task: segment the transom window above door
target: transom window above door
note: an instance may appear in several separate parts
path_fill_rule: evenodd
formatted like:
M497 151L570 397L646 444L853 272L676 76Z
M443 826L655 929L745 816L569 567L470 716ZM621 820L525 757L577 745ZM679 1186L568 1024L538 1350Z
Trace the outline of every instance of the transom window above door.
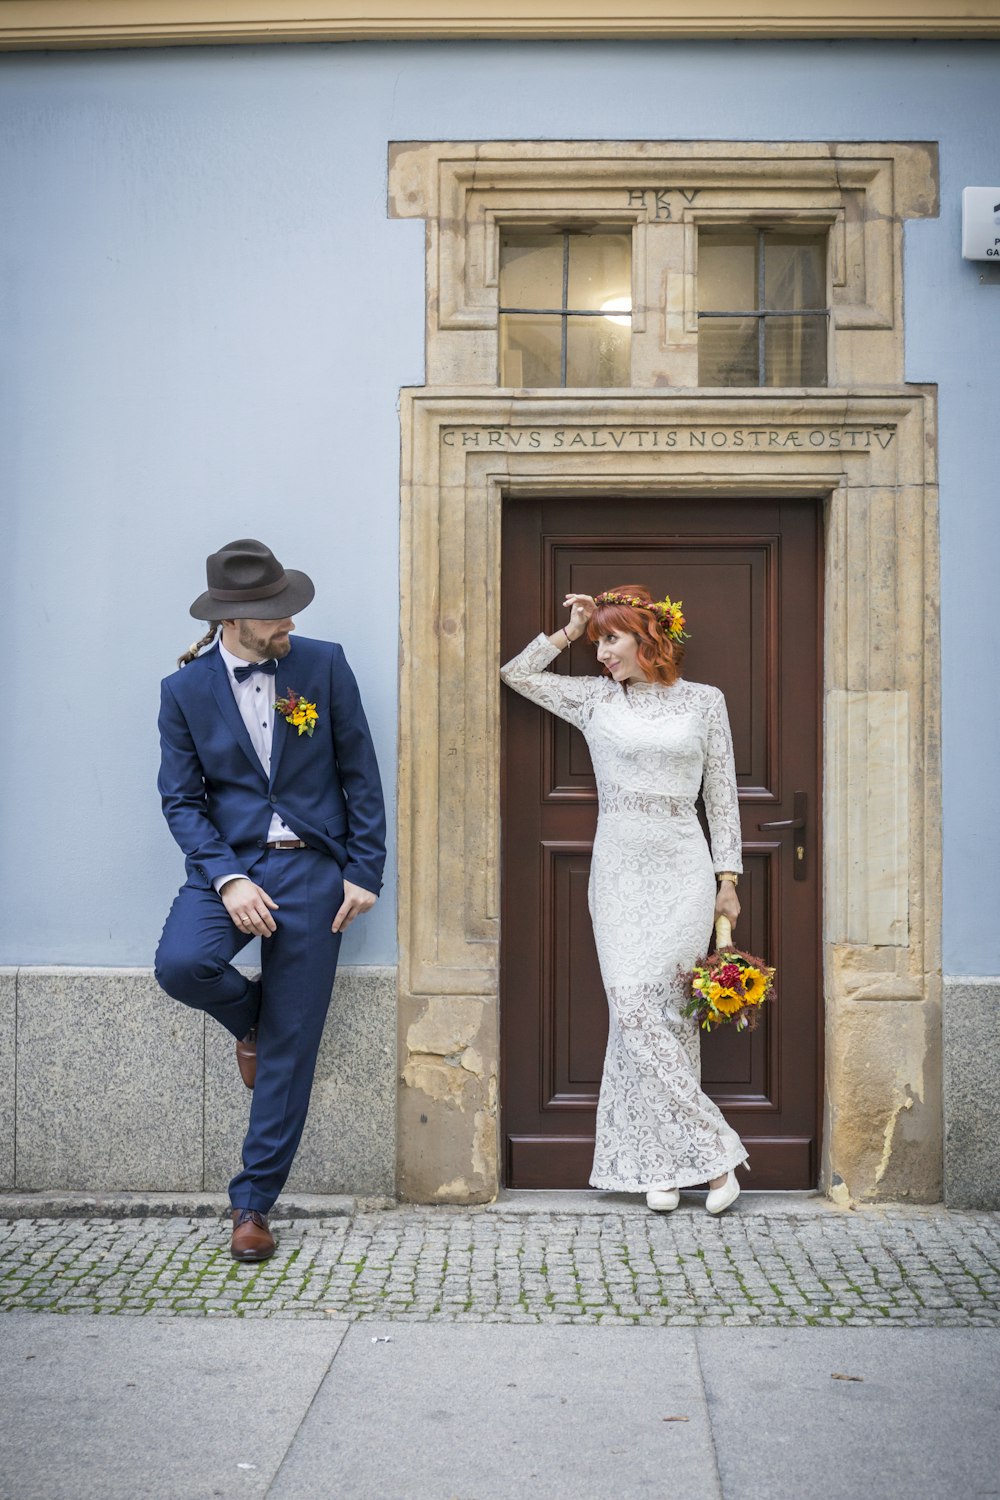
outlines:
M698 307L698 386L787 387L827 385L828 306L826 260L827 233L784 226L777 228L701 228L698 237L697 301Z
M392 216L426 221L426 386L527 391L589 388L607 396L652 389L689 393L711 388L860 389L903 381L902 225L939 212L937 151L928 142L568 141L448 141L398 141L390 146L389 207Z
M631 277L632 229L509 229L504 231L500 237L499 382L504 387L622 387L630 384L632 316Z

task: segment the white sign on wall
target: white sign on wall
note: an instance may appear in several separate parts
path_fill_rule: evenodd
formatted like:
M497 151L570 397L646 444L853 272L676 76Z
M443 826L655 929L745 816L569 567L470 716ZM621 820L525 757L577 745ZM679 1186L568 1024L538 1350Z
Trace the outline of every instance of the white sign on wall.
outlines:
M962 239L962 254L965 259L978 261L985 260L1000 262L1000 187L967 187L963 190Z

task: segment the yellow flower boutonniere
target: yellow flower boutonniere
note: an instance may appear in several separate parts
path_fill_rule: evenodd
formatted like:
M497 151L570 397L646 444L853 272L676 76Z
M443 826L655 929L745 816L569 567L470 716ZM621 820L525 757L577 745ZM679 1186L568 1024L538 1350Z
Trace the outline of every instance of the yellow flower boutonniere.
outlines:
M318 719L317 705L306 700L289 688L286 697L275 699L274 710L283 716L287 723L296 728L299 736L306 735L311 737Z

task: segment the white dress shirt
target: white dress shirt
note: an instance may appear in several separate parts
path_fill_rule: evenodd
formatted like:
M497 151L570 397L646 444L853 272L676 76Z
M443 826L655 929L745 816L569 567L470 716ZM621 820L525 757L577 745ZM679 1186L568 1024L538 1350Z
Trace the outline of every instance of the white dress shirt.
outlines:
M275 677L257 671L241 682L235 678L235 668L249 665L245 660L234 655L219 642L219 650L227 672L236 703L255 751L265 773L269 779L272 747L275 689ZM297 834L274 812L267 835L267 842L299 838ZM247 878L243 872L236 871L216 878L212 883L219 892L227 882L235 878Z

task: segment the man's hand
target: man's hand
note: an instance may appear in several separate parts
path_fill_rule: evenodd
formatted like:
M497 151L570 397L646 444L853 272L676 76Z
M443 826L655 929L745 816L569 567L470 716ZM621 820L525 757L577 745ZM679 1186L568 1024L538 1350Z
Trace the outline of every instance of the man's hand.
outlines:
M340 933L358 916L370 910L376 902L378 896L345 879L344 884L345 895L343 903L336 915L332 924L332 933Z
M235 878L225 883L220 892L221 898L238 930L247 934L255 934L265 937L270 936L277 928L271 913L279 907L263 889L247 878Z

